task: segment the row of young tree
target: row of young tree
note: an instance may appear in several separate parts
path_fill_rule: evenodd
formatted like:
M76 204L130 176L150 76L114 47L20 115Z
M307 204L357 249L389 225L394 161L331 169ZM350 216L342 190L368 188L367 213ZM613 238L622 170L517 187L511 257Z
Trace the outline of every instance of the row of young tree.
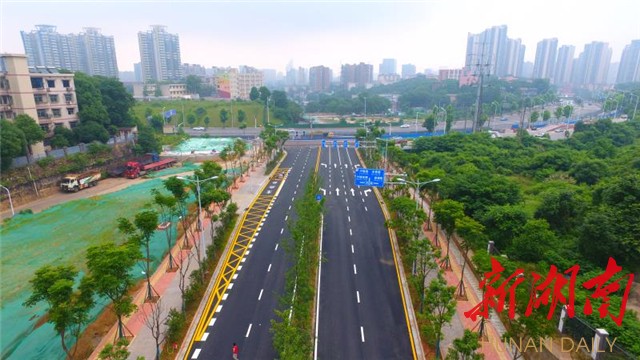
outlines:
M116 241L89 247L86 257L86 275L79 279L79 270L74 265L46 265L37 270L30 283L34 291L23 305L32 307L41 302L45 303L47 321L52 323L67 357L71 359L87 354L76 354L76 342L90 320L90 312L96 304L96 298L107 298L111 303L111 308L117 318L118 338L123 339L127 333L122 319L137 310L133 302L132 291L137 281L136 264L144 275L146 301L155 302L159 299L150 281L153 260L150 249L154 233L162 228L166 233L168 260L168 271L178 271L180 276L179 288L182 296L182 315L186 311L188 302L194 300L204 287L206 272L214 265L213 260L224 246L223 235L230 231L236 216L237 206L230 202L230 195L226 188L229 184L221 166L216 163L207 161L194 174L196 179L211 179L202 183L199 188L202 207L211 223L211 244L205 251L192 224L197 217L197 189L195 182L172 177L163 182L163 189L152 190L153 203L135 215L134 219L119 218L117 227L122 237ZM174 259L171 250L177 237L178 223L183 230L184 239L178 259ZM148 325L160 330L160 322L165 321L169 324L180 314L174 310L169 318L161 320L157 312ZM150 329L156 341L157 355L164 337L171 335ZM193 257L199 266L197 270L189 271Z
M580 269L576 283L580 284L603 271L611 256L628 273L640 271L640 232L638 226L640 195L640 121L615 124L606 119L593 124L577 123L572 137L561 142L532 137L522 133L516 138L491 139L487 134L462 135L457 133L441 137L416 139L411 153L390 146L389 157L416 181L423 182L438 178L442 181L422 186L420 191L432 201L435 221L447 235L447 246L440 265L446 268L451 237L457 235L464 251L474 251L473 260L479 274L492 270L492 263L486 250L489 239L494 242L494 249L505 256L499 261L509 274L520 268L526 268L525 285L518 287L516 313L524 315L530 294L528 289L535 283L529 273L546 274L552 265L563 271L579 263ZM418 253L420 259L436 257L434 250L418 241L419 227L423 220L422 215L413 213L411 199L401 197L404 185L397 185L397 197L389 203L397 216L391 224L411 254ZM640 322L634 312L628 310L620 327L609 317L588 316L587 320L595 327L603 327L625 348L636 355L640 354L640 348L635 340L640 337ZM555 324L545 319L549 307L543 306L544 310L536 311L529 317L523 316L508 320L508 336L516 338L523 336L535 337L553 334ZM576 308L582 308L589 294L586 289L576 286ZM614 315L622 302L621 293L615 293L608 299ZM592 299L592 306L596 308L608 300ZM420 279L416 279L418 291L427 296ZM418 268L432 268L432 264L419 262ZM457 295L464 295L464 288L460 283ZM410 255L412 261L417 262L416 255Z

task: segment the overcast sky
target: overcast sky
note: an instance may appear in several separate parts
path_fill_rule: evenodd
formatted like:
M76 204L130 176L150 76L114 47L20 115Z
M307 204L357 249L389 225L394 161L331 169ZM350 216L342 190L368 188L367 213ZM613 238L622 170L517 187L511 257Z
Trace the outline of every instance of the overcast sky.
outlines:
M640 39L640 0L538 0L532 1L508 0L360 1L308 1L296 0L280 1L264 0L242 1L134 1L130 0L88 1L84 0L64 1L0 0L0 52L25 53L19 31L32 31L36 24L56 25L59 33L80 33L83 27L99 27L105 35L114 35L119 71L133 70L133 63L139 61L137 34L155 24L167 25L167 31L180 36L182 62L208 66L232 66L247 65L259 68L272 68L282 72L290 61L295 67L328 66L338 71L341 64L362 62L373 64L375 73L383 58L397 58L399 72L401 64L413 63L420 73L426 69L454 68L464 66L467 33L478 33L491 26L508 25L508 37L521 40L526 47L525 60L533 62L537 42L545 38L557 37L560 45L575 45L577 57L585 44L594 41L607 41L613 50L612 62L618 62L623 48L634 39Z

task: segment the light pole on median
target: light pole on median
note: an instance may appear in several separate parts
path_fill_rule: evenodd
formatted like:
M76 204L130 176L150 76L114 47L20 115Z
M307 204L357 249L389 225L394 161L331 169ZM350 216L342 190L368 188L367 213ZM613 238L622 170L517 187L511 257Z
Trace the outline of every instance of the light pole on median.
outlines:
M214 176L206 179L200 180L196 174L194 179L186 177L176 177L179 179L191 182L196 184L197 195L198 199L198 228L200 233L201 253L201 259L205 260L204 259L205 254L204 245L204 239L202 226L201 215L202 211L201 202L201 189L200 184L209 180L217 179L219 176Z
M3 189L7 191L9 203L10 203L10 208L12 213L12 217L16 215L15 214L14 209L10 192L8 188L2 185L0 185Z
M426 181L421 182L419 181L412 181L401 178L397 180L399 181L398 182L406 184L410 184L415 186L415 189L414 196L419 196L419 189L423 186L430 183L440 182L442 180L438 178ZM419 207L419 204L416 200L416 211Z

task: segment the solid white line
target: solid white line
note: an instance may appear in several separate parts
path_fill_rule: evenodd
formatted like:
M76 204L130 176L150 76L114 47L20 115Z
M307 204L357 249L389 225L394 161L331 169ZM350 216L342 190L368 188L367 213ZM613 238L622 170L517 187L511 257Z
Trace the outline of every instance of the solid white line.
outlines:
M278 247L279 244L276 244L274 252L275 251L277 251Z
M251 330L252 324L249 324L248 330L247 331L245 336L247 339L249 335ZM363 341L364 343L364 340Z
M320 295L321 273L321 269L322 261L318 261L318 270L317 293L316 305L315 328L315 337L314 356L314 360L317 360L318 332L319 330L319 313ZM321 215L321 227L320 236L319 253L318 255L320 260L322 255L323 233L322 228L323 230L323 215Z
M201 351L201 349L196 349L193 354L191 358L192 359L197 359Z
M281 229L281 234L283 234L284 228Z
M360 327L361 331L361 336L362 342L365 342L364 331L362 326Z
M360 298L359 291L356 291L357 299L357 303L360 303Z
M351 246L352 253L354 253L354 247L352 243Z
M357 274L357 271L356 264L353 264L354 274L358 275Z
M349 230L351 237L353 234L352 233L352 229Z
M270 272L271 266L271 265L270 263L267 271Z
M258 300L262 300L261 299L263 293L263 289L261 289L258 299Z
M201 341L206 341L209 335L209 333L207 332L205 332L200 340Z
M209 325L210 327L214 325L217 319L216 318L212 318L210 322L209 321Z

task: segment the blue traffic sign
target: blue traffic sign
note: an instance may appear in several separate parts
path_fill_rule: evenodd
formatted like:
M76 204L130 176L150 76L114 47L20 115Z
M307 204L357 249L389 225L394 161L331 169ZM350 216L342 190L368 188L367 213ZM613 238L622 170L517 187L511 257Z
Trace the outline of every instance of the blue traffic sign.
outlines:
M318 194L316 196L316 201L321 201L322 199L322 195Z
M383 187L385 179L385 172L383 169L379 169L357 168L355 174L355 186L366 186Z
M326 140L323 139L321 142L323 148L326 148Z
M333 147L336 148L338 147L337 142L337 140L334 140L333 143Z
M359 141L357 140L355 140L354 146L355 148L359 148Z
M171 109L167 111L164 114L164 118L166 119L171 117L172 116L176 115L176 111L175 109Z
M348 141L346 140L344 140L343 145L344 148L348 148Z

